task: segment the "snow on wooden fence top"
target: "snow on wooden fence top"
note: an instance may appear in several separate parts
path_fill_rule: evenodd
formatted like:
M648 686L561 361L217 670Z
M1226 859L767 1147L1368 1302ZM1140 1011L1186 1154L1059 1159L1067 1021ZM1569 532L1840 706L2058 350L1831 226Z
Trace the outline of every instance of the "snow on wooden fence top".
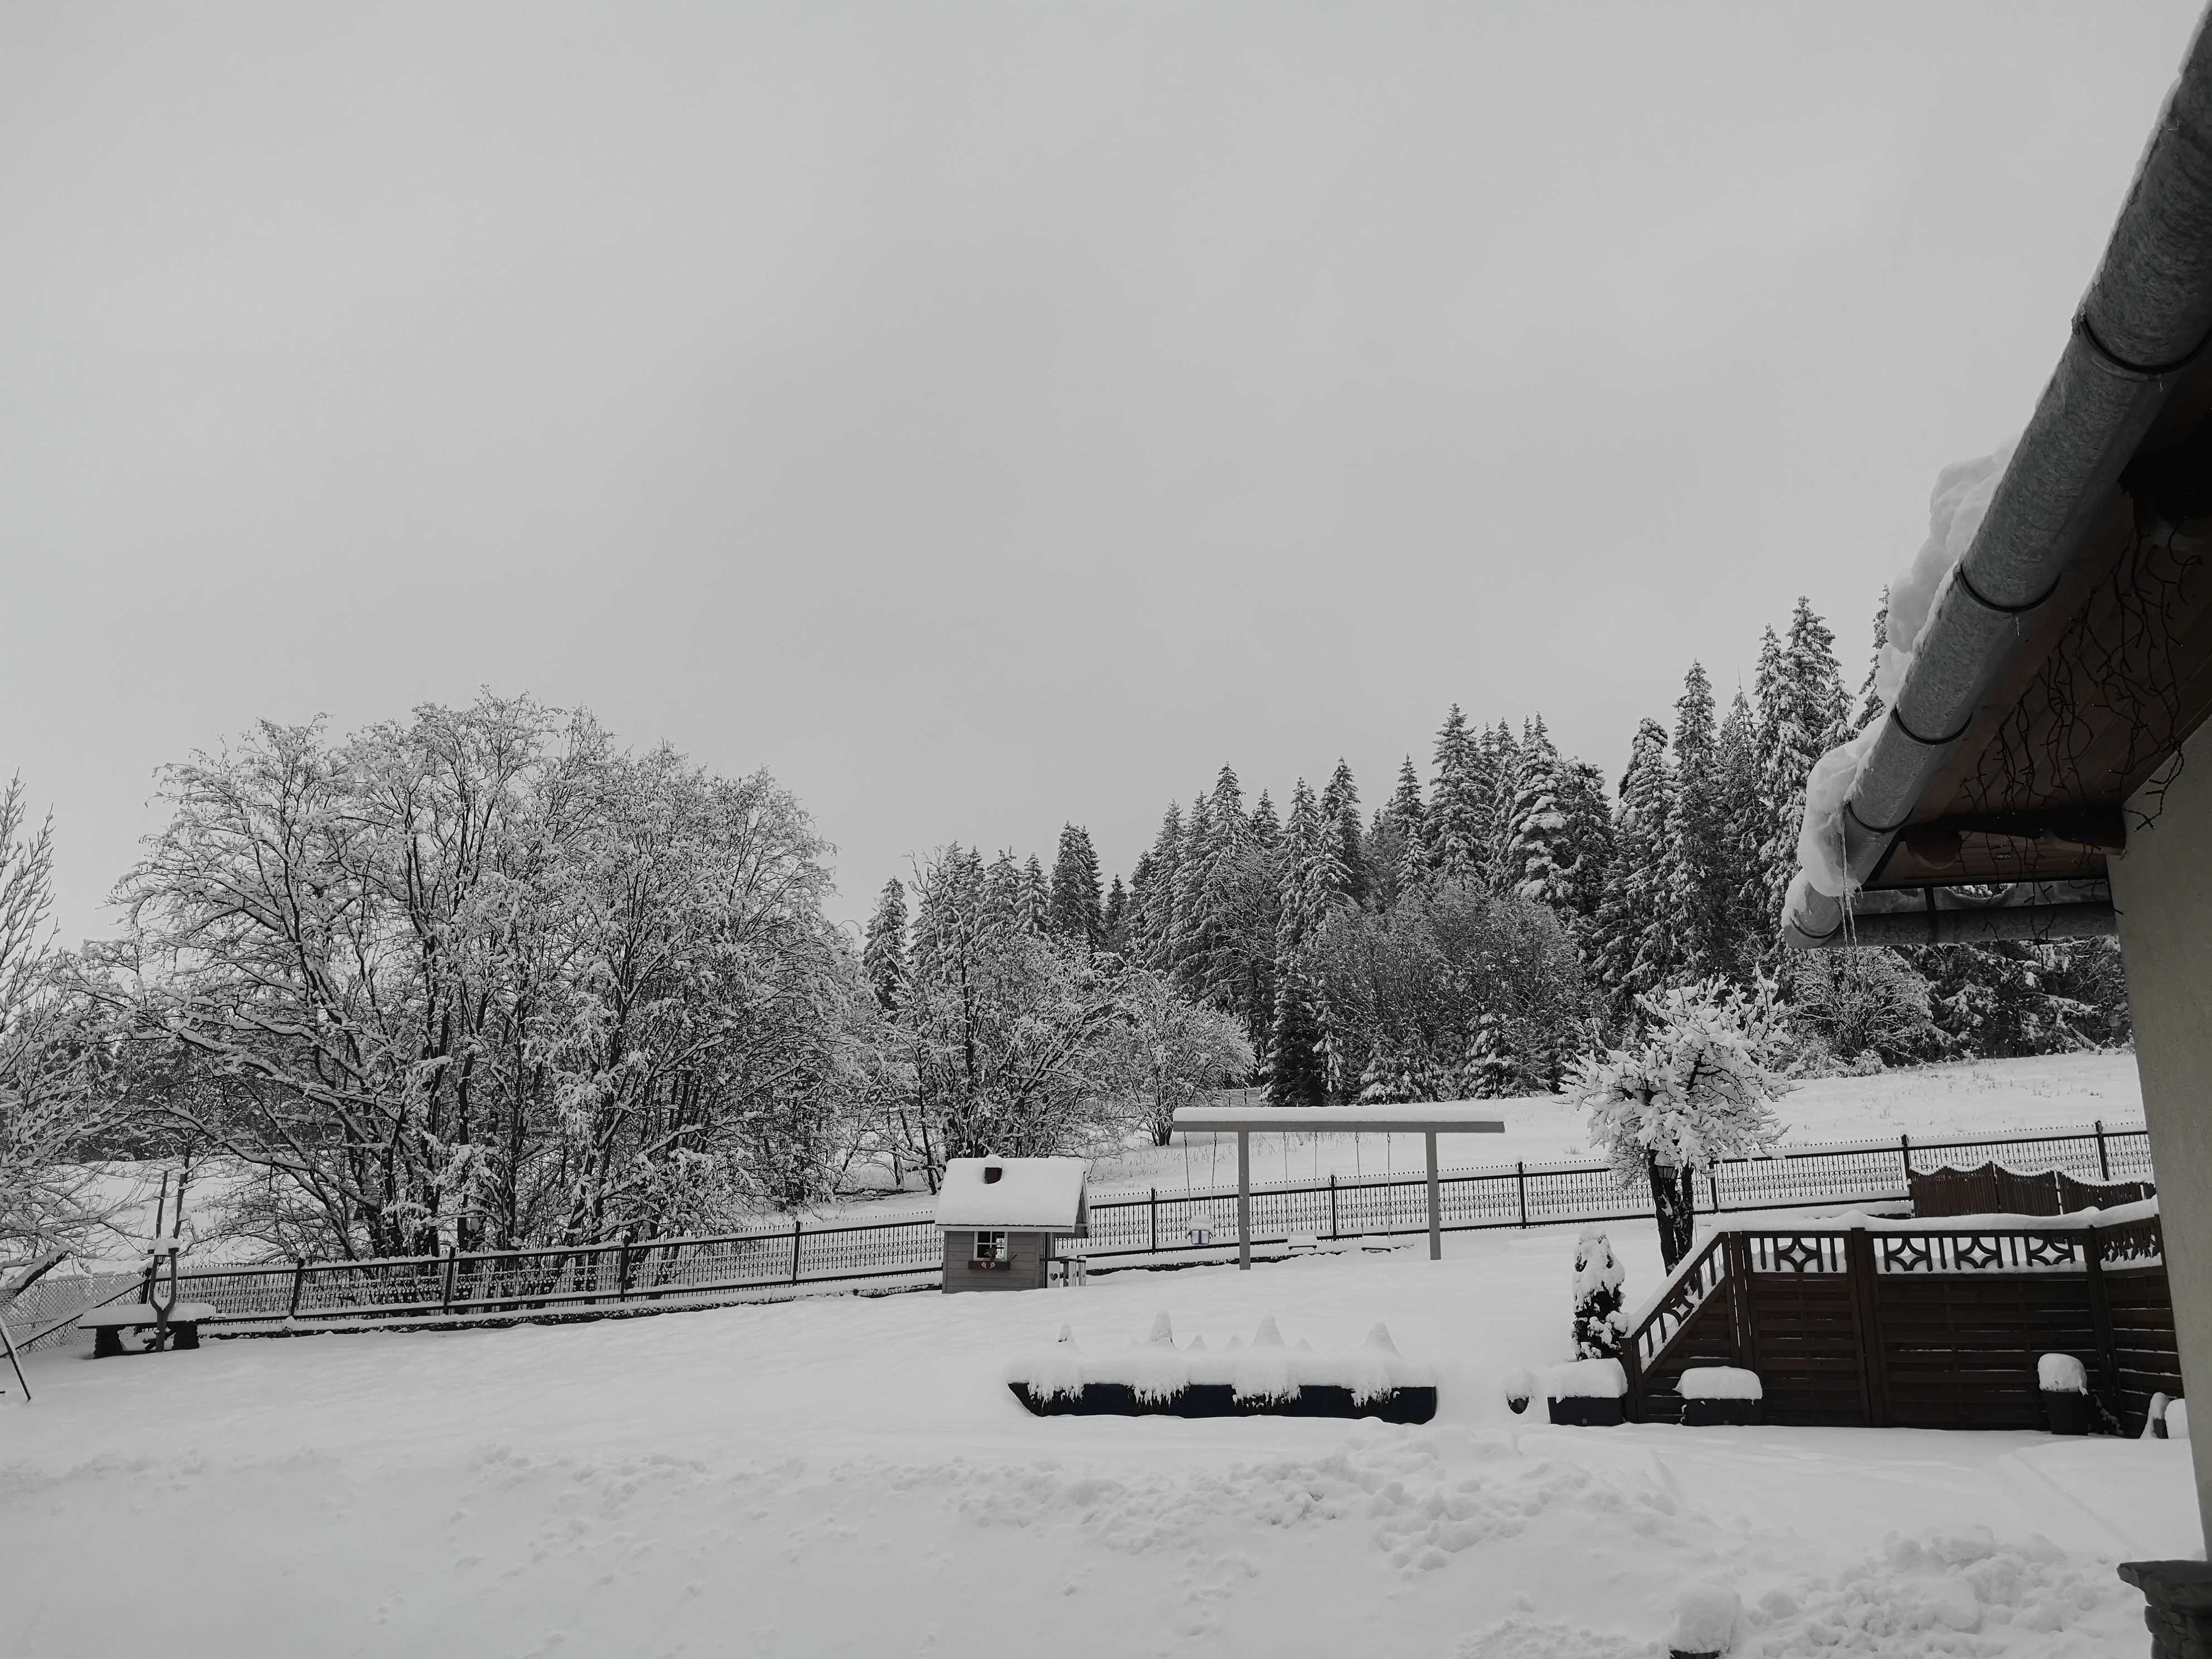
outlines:
M1185 1107L1174 1114L1174 1127L1183 1130L1244 1131L1262 1132L1504 1133L1504 1126L1490 1106L1472 1102L1414 1105L1279 1108Z
M938 1199L935 1218L939 1227L1074 1231L1083 1224L1086 1164L1084 1159L1070 1158L954 1158L948 1162Z

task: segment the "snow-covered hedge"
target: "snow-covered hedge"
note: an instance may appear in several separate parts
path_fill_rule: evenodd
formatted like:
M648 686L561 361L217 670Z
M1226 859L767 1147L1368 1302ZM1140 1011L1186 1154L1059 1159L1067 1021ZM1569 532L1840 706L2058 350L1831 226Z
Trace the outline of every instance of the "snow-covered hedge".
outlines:
M1272 1315L1262 1318L1249 1345L1234 1335L1220 1348L1209 1348L1203 1335L1178 1348L1168 1314L1158 1313L1144 1338L1124 1347L1091 1354L1079 1348L1066 1326L1054 1344L1017 1358L1008 1366L1005 1379L1045 1400L1072 1397L1091 1384L1127 1386L1140 1403L1164 1404L1193 1386L1230 1386L1238 1401L1279 1401L1295 1399L1304 1388L1342 1388L1363 1405L1404 1388L1433 1388L1434 1370L1401 1356L1383 1324L1376 1324L1358 1348L1316 1350L1302 1341L1296 1349L1286 1345Z
M1544 1389L1548 1400L1625 1398L1628 1384L1625 1370L1618 1359L1604 1358L1583 1360L1554 1366L1544 1373Z
M1677 1390L1683 1400L1757 1401L1763 1399L1763 1386L1758 1375L1750 1370L1728 1366L1695 1366L1682 1371Z

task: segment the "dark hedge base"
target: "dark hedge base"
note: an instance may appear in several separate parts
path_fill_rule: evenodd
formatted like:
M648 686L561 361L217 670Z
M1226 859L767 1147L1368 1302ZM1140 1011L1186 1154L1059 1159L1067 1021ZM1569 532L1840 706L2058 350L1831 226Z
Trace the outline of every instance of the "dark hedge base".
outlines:
M1555 1398L1549 1401L1550 1421L1556 1425L1592 1426L1620 1425L1625 1421L1622 1399L1615 1398Z
M1762 1401L1756 1400L1729 1399L1685 1399L1682 1403L1681 1424L1686 1426L1749 1426L1760 1422Z
M2089 1432L2091 1413L2090 1397L2085 1393L2051 1391L2045 1390L2040 1394L2050 1431L2057 1435L2085 1435Z
M1009 1382L1009 1389L1032 1415L1154 1415L1197 1419L1261 1416L1319 1418L1370 1418L1399 1424L1425 1424L1434 1419L1437 1407L1437 1390L1433 1387L1401 1388L1364 1403L1355 1401L1349 1388L1307 1384L1296 1396L1279 1401L1237 1400L1229 1384L1190 1385L1167 1401L1139 1402L1128 1384L1086 1384L1079 1395L1040 1400L1031 1395L1025 1382Z

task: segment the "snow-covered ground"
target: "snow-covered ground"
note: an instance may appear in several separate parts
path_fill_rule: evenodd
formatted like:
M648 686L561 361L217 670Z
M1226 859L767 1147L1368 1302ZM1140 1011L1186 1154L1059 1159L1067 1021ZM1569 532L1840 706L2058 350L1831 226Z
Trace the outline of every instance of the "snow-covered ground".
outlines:
M0 1656L67 1659L149 1638L173 1656L335 1655L1328 1655L1600 1659L1656 1654L1678 1593L1701 1580L1735 1588L1753 1612L1744 1653L2139 1656L2141 1601L2112 1576L2114 1561L2197 1548L2185 1443L1899 1431L1556 1430L1508 1413L1498 1384L1508 1371L1565 1357L1572 1234L1452 1235L1441 1264L1415 1250L1112 1277L1081 1289L1019 1295L829 1299L556 1328L212 1342L200 1352L93 1361L63 1353L31 1360L35 1404L0 1400ZM1407 1355L1440 1368L1440 1418L1419 1429L1291 1419L1030 1419L1002 1386L1003 1364L1069 1323L1093 1349L1137 1339L1159 1310L1213 1348L1273 1313L1290 1342L1356 1343L1379 1318ZM1650 1223L1614 1229L1633 1304L1659 1277Z
M1938 1141L2086 1128L2099 1118L2113 1126L2140 1127L2142 1106L2134 1054L2104 1052L1955 1063L1802 1082L1776 1106L1789 1145L1807 1145L1911 1135L1917 1141ZM1503 1134L1446 1136L1439 1142L1440 1162L1448 1168L1484 1168L1527 1162L1592 1161L1585 1119L1559 1096L1540 1096L1483 1102L1506 1127ZM1265 1183L1423 1171L1425 1151L1420 1136L1257 1135L1252 1139L1253 1179ZM1234 1136L1197 1133L1163 1148L1144 1145L1094 1163L1090 1177L1093 1194L1127 1188L1233 1186L1237 1179ZM916 1190L872 1201L867 1208L927 1206L928 1194Z

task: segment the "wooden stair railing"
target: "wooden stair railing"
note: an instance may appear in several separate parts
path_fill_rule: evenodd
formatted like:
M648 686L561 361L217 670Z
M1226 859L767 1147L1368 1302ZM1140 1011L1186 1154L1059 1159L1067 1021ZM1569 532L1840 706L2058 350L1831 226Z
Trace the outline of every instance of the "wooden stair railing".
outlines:
M1623 1340L1621 1358L1628 1384L1628 1413L1632 1419L1641 1418L1645 1377L1663 1363L1675 1341L1714 1294L1728 1285L1736 1253L1729 1249L1730 1233L1717 1232L1672 1277L1660 1297Z

